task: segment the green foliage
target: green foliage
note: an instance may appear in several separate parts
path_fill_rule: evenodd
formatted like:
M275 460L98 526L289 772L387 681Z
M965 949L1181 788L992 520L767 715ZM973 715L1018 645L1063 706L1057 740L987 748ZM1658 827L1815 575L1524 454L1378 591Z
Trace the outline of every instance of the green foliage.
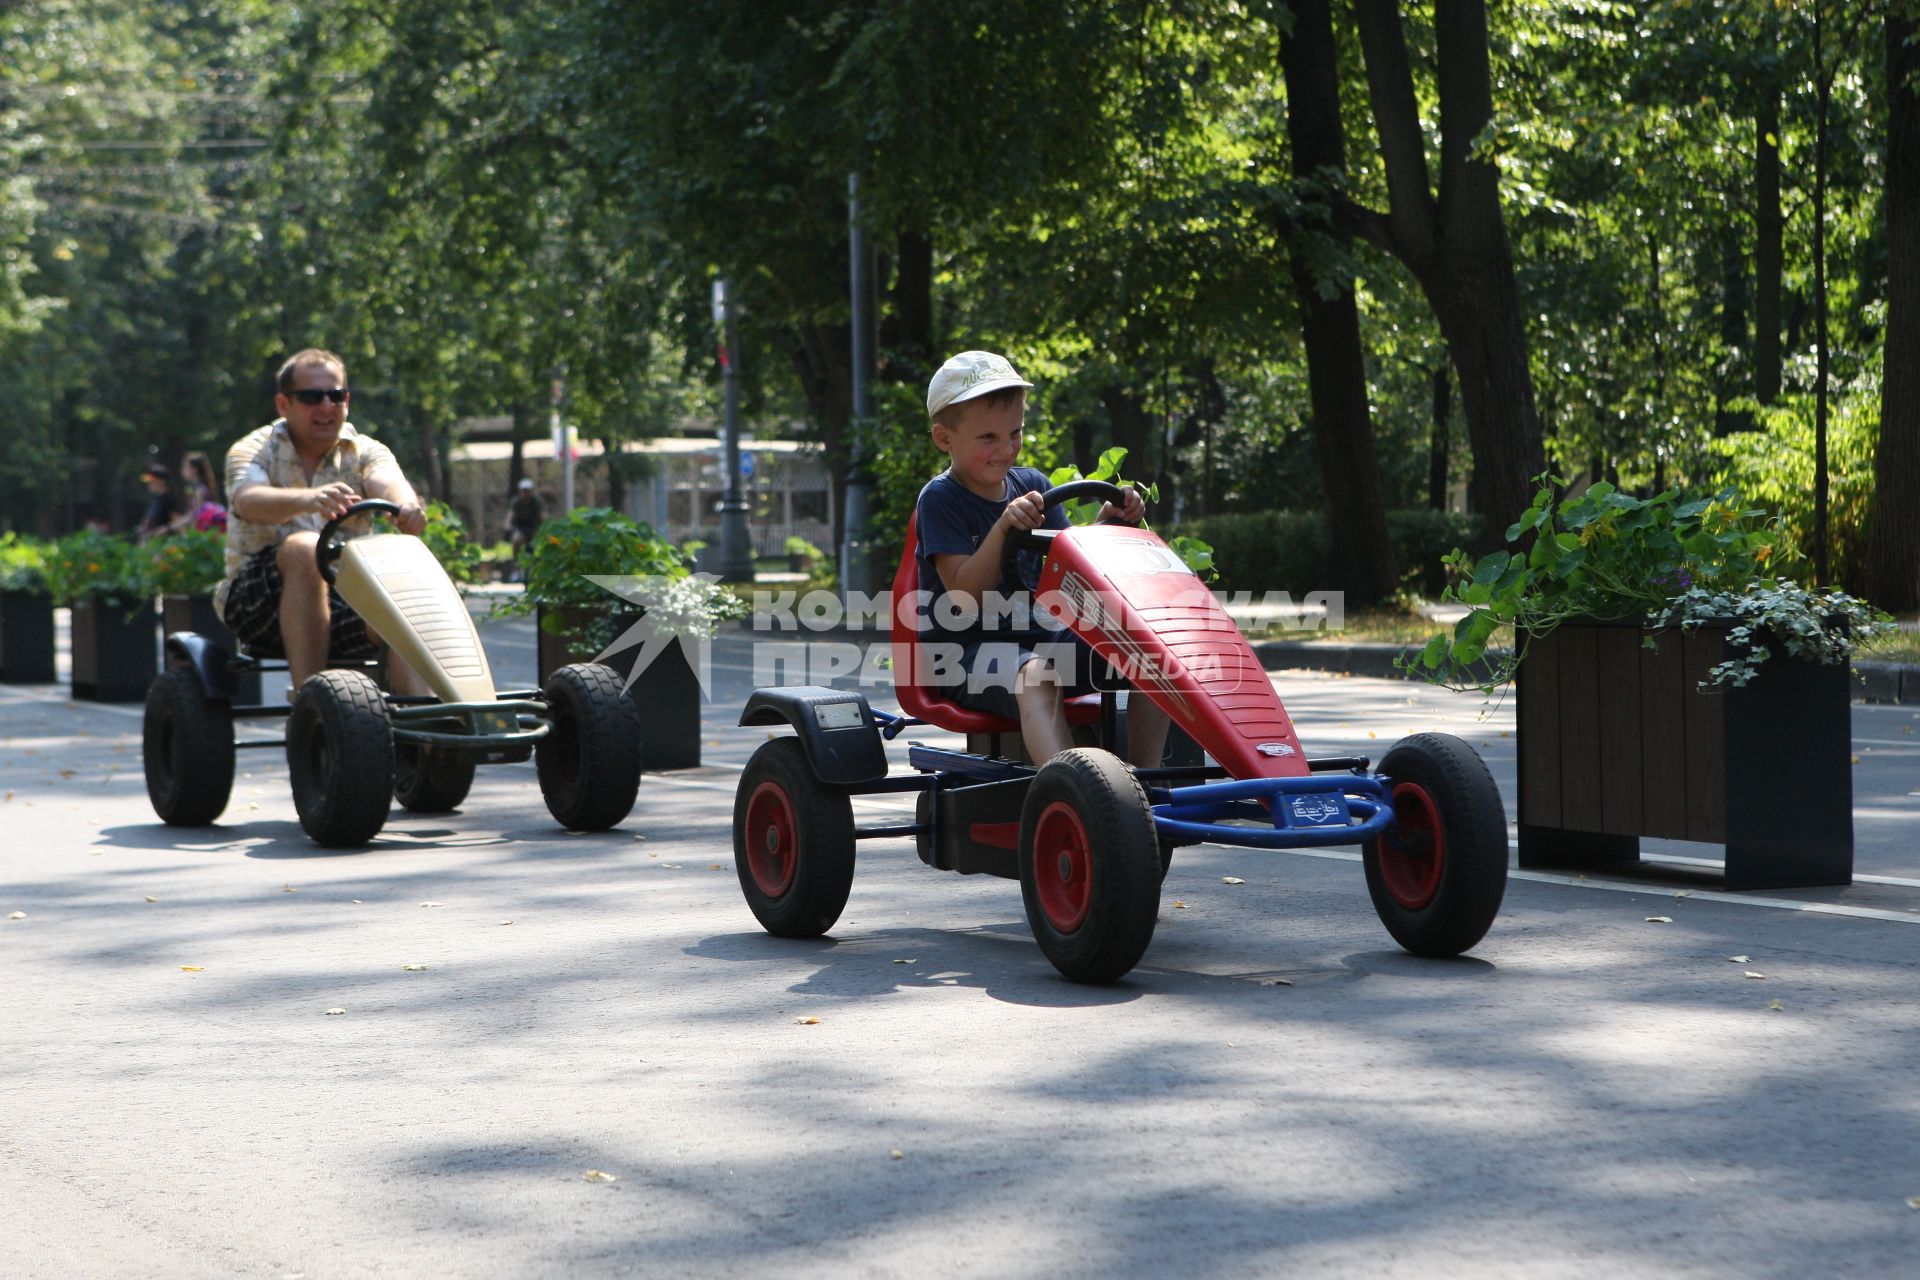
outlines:
M1343 588L1328 574L1324 519L1319 512L1268 511L1216 515L1193 523L1194 530L1213 545L1213 565L1220 571L1219 588L1231 592L1287 591L1298 599L1307 590ZM1459 513L1414 509L1387 512L1387 526L1397 562L1415 572L1411 584L1420 595L1437 597L1446 586L1442 557L1451 549L1471 541L1479 533L1479 518Z
M44 571L49 545L44 541L9 532L0 535L0 591L44 594L48 589Z
M565 515L547 520L537 531L526 555L526 591L501 607L503 613L529 615L537 607L553 610L570 606L607 606L616 598L588 579L590 575L684 577L690 572L679 551L646 525L637 523L620 513L604 508L577 508ZM562 630L558 618L550 614L543 625L556 634Z
M1541 476L1534 502L1505 533L1512 550L1494 551L1476 561L1459 549L1444 559L1457 578L1442 598L1471 606L1450 636L1436 636L1410 665L1424 677L1449 687L1491 690L1507 682L1525 655L1525 646L1571 618L1651 620L1666 614L1675 600L1740 596L1771 583L1793 553L1765 511L1747 506L1735 494L1683 501L1675 490L1641 500L1602 482L1573 497L1556 502L1557 477ZM1491 637L1502 626L1512 626L1522 641L1517 651L1482 668Z
M70 605L82 600L96 600L134 606L153 595L148 558L130 539L85 529L57 540L46 555L43 572L55 603Z
M465 522L455 510L442 501L434 500L426 503L426 525L420 537L455 584L469 584L479 580L483 555L481 548L469 538Z
M815 561L825 558L825 552L806 539L797 535L791 535L784 542L784 552L789 556L802 556Z
M1093 473L1083 474L1075 463L1070 463L1054 468L1049 477L1050 485L1057 486L1083 479L1098 480L1122 486L1133 483L1124 478L1120 470L1128 455L1127 448L1117 446L1103 451ZM1215 577L1213 548L1201 538L1191 535L1173 537L1168 545L1204 582ZM1065 504L1069 524L1083 526L1095 523L1105 503L1090 499L1069 499ZM1134 485L1149 504L1159 499L1158 484ZM1143 527L1152 527L1143 518Z
M222 531L189 529L150 541L140 549L145 560L145 573L154 593L193 596L209 594L225 576L225 535Z

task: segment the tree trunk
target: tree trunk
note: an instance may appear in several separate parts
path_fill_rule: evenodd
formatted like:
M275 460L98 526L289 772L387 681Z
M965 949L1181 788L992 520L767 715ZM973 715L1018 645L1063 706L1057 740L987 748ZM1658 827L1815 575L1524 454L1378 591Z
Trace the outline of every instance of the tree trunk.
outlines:
M1357 306L1350 280L1337 280L1335 297L1324 296L1299 242L1291 250L1291 271L1302 320L1315 444L1321 479L1331 585L1347 593L1350 605L1370 605L1393 593L1397 580L1374 448ZM1346 158L1340 108L1337 60L1329 0L1292 0L1293 26L1280 45L1287 100L1287 117L1294 178L1308 190L1328 178L1344 179Z
M1876 449L1874 506L1868 551L1868 591L1876 605L1899 613L1920 607L1920 102L1915 81L1920 74L1920 49L1913 44L1920 31L1915 19L1890 13L1885 23L1887 85L1890 101L1885 179L1888 261L1888 310L1885 336L1880 435Z
M1756 219L1754 317L1754 395L1763 406L1773 404L1780 394L1782 375L1781 316L1784 228L1781 200L1781 177L1778 138L1780 129L1780 90L1776 83L1765 85L1756 117Z
M1485 551L1499 544L1501 530L1531 502L1534 478L1545 470L1542 430L1535 404L1517 283L1499 199L1495 164L1472 147L1493 117L1485 0L1439 0L1435 9L1441 136L1441 173L1437 200L1429 181L1425 150L1398 0L1355 0L1353 8L1365 56L1369 94L1386 170L1390 207L1387 216L1348 206L1352 229L1403 261L1419 281L1446 339L1456 368L1475 463L1468 485L1469 508L1488 517L1477 547Z
M933 245L929 234L905 231L898 239L891 313L883 337L889 350L880 375L892 382L926 382L938 364L934 349L932 290L933 268Z
M1154 437L1154 418L1146 409L1139 395L1126 386L1116 383L1101 392L1101 401L1107 411L1111 445L1127 449L1127 457L1122 466L1122 474L1131 478L1147 476L1153 464L1151 445ZM1093 466L1098 460L1088 452L1069 460L1086 470Z
M444 500L448 497L444 464L433 414L425 406L417 405L412 410L413 424L419 456L419 478L426 491L424 496L429 499L439 498Z
M1432 370L1432 419L1430 429L1428 491L1428 504L1431 509L1442 511L1446 510L1449 473L1449 447L1452 398L1450 368L1448 363L1443 363Z
M1744 352L1748 345L1748 282L1746 261L1741 249L1737 229L1725 228L1721 235L1721 269L1722 281L1721 342L1730 353ZM1729 361L1726 370L1715 375L1715 434L1720 436L1753 429L1755 424L1752 412L1727 409L1726 402L1743 398L1743 388L1737 370L1737 361Z
M849 324L808 324L794 330L791 337L792 358L812 416L817 424L831 479L835 547L844 541L845 494L852 418L851 332Z

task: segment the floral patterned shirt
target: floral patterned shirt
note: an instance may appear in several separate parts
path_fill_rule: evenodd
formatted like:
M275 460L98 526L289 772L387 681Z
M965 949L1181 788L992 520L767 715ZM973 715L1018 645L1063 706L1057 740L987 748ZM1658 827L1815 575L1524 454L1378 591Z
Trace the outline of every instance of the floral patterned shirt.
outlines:
M250 432L230 448L226 460L226 488L230 508L246 489L259 485L295 489L316 488L341 481L365 496L367 477L388 470L399 473L398 461L386 446L358 432L350 423L342 424L337 442L308 477L283 418ZM231 509L226 530L225 577L214 593L215 608L223 614L231 583L247 560L261 549L276 546L296 530L322 530L327 520L318 513L305 513L281 524L261 524L243 519ZM358 517L351 523L364 533L368 517Z

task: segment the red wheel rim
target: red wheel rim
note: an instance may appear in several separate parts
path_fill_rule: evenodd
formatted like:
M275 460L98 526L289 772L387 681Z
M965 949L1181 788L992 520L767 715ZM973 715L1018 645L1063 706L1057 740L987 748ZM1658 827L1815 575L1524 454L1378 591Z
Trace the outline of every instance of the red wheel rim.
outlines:
M750 872L758 888L771 899L781 897L791 885L798 859L797 825L791 803L783 787L772 781L761 782L749 799L745 824L745 838Z
M1091 895L1091 866L1090 843L1078 812L1067 802L1055 801L1043 811L1036 824L1033 845L1033 878L1037 897L1048 923L1060 933L1072 933L1082 924L1088 912Z
M1378 865L1385 889L1399 906L1410 911L1426 907L1436 895L1444 872L1446 853L1445 828L1432 794L1418 784L1400 781L1391 791L1396 823L1378 842Z

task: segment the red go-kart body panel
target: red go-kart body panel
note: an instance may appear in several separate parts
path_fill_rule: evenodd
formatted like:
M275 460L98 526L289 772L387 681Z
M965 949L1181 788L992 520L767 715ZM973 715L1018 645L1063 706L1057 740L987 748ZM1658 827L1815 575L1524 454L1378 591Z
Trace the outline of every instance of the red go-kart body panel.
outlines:
M1290 720L1262 665L1217 599L1156 533L1123 525L1105 524L1062 529L1051 541L1039 580L1034 606L1059 619L1167 714L1235 778L1306 776L1311 773Z

